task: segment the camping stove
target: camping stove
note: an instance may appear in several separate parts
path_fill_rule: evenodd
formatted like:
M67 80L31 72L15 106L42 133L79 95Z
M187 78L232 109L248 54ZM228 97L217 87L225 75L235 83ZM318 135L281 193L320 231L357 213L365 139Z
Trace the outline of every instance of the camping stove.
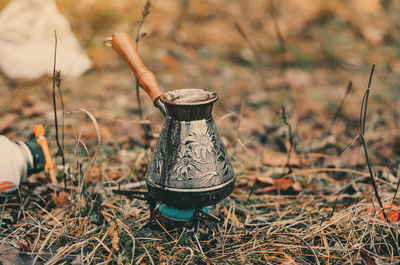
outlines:
M209 206L198 208L179 208L159 202L150 196L148 192L137 190L112 190L116 194L123 195L128 197L147 201L149 204L150 218L147 224L152 225L154 222L163 228L171 228L182 227L191 231L194 240L200 251L204 254L197 235L200 220L206 221L221 222L221 219L210 213L214 206Z
M148 192L137 190L113 190L114 193L141 200L147 201L150 206L150 219L146 225L157 224L163 228L171 228L182 227L191 231L194 240L201 253L204 255L199 239L197 235L200 220L206 221L221 222L221 219L210 213L214 206L209 206L198 208L189 208L185 209L172 206L159 202L150 196Z

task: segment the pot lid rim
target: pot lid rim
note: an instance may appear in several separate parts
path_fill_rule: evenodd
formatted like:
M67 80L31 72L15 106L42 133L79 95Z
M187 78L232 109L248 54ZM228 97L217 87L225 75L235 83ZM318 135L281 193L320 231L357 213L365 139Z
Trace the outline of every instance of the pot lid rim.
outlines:
M195 88L183 88L185 89L180 89L168 91L162 94L159 99L165 104L171 105L186 106L194 106L210 104L218 100L218 96L217 92L211 91L205 89ZM182 102L176 101L178 102L174 102L170 99L166 97L171 96L173 96L173 93L178 94L181 92L195 92L195 94L197 90L197 93L203 93L206 97L207 95L207 99L203 100L196 101L190 102Z

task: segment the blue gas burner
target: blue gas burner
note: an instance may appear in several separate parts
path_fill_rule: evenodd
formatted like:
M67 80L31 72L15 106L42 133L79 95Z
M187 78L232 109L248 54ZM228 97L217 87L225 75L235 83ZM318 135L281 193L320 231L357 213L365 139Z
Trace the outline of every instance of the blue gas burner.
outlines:
M196 213L196 209L181 209L170 206L160 203L158 207L159 212L162 216L171 220L178 221L192 221L194 218ZM202 213L206 214L210 212L213 208L213 206L208 206L200 209L198 210Z
M200 251L204 254L202 249L197 234L200 220L218 222L222 220L209 212L214 209L214 205L200 208L192 208L186 209L178 208L162 203L151 197L147 191L137 190L113 190L114 194L124 195L133 198L143 200L148 202L150 207L150 219L146 225L151 225L155 220L158 225L169 227L184 227L190 229L195 243L196 243Z

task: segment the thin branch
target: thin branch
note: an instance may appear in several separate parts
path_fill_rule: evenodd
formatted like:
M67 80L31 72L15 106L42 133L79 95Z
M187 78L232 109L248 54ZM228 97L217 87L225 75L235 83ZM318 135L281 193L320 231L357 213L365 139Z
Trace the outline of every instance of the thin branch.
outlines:
M152 4L151 5L151 0L147 0L145 4L142 12L142 16L137 29L136 40L136 49L138 49L139 41L140 43L141 38L145 36L145 34L141 34L141 29L144 23L145 19L150 13L150 9Z
M377 185L375 181L374 174L372 170L372 167L369 158L366 144L365 139L363 135L360 135L361 142L363 147L364 153L366 160L368 168L370 174L371 184L373 187L375 195L377 199L383 215L385 219L385 220L389 222L386 214L384 210L382 202L379 195Z
M367 89L364 95L364 97L362 103L360 117L361 135L364 135L365 129L366 119L367 109L369 94L371 87L372 79L375 68L375 64L373 64L371 70L368 85ZM362 116L362 121L361 119ZM363 108L364 106L364 110Z
M65 146L64 144L65 140L64 142L65 130L64 132L65 111L64 103L61 91L61 79L62 81L61 75L61 71L57 71L56 74L56 86L58 89L58 98L61 104L62 111L61 130L62 144L62 149L63 151Z
M282 118L284 123L288 128L289 139L290 145L288 153L287 161L286 165L290 172L291 171L290 164L289 166L292 151L294 147L294 143L293 139L294 139L291 126L287 121L286 117L285 106L283 106L282 109Z
M337 153L337 156L339 156L351 146L352 146L355 141L359 138L360 138L360 135L355 135L357 136L353 138L352 142L351 142L342 149L338 151L340 152Z
M150 0L147 0L144 6L142 13L142 17L138 25L136 35L136 41L135 39L136 45L136 49L138 53L139 47L139 43L141 39L145 36L145 33L141 33L141 30L144 23L146 17L150 14L151 2ZM140 119L143 120L143 115L140 97L140 92L138 79L136 79L136 94L138 105L138 110ZM145 143L147 146L147 142L152 138L151 132L151 128L149 124L142 124L142 127L144 131Z
M371 70L367 89L365 92L362 102L360 114L360 137L364 152L365 157L369 172L370 176L371 184L374 190L375 196L376 197L380 207L383 215L386 221L389 222L389 221L384 209L383 204L379 195L378 189L377 186L369 157L366 142L364 136L366 120L368 101L369 97L369 93L371 88L372 79L375 67L375 64L373 64Z
M56 71L56 67L57 47L57 35L56 31L54 31L55 43L54 54L53 75L53 84L52 89L53 105L55 122L55 126L56 142L58 147L58 151L57 154L62 158L62 162L64 173L63 172L64 186L64 190L66 191L67 184L66 181L67 175L65 171L65 158L63 150L63 146L61 145L59 140L58 123L57 111L56 98L56 79L57 81L57 85L60 90L60 75L61 75L60 71ZM63 130L63 136L64 134L64 128ZM62 106L64 106L63 104L62 102ZM64 122L62 122L63 126Z

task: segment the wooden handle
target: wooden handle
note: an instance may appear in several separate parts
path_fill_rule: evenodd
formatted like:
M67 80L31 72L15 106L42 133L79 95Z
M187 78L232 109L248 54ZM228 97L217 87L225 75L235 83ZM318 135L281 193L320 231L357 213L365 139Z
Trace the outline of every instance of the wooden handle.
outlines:
M147 69L138 55L131 39L127 33L123 32L115 32L112 36L111 40L111 44L115 51L124 59L135 75L141 87L145 90L152 100L155 106L159 97L163 92L160 88L153 73Z

